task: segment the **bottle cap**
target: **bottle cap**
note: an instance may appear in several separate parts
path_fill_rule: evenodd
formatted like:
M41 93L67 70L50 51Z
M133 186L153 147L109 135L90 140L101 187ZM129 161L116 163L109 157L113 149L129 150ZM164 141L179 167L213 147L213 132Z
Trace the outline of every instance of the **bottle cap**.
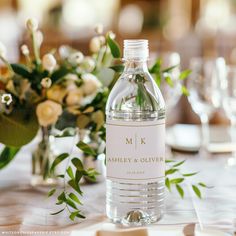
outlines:
M124 40L124 59L135 59L139 60L142 59L147 59L149 55L148 42L148 40L140 39L138 40Z

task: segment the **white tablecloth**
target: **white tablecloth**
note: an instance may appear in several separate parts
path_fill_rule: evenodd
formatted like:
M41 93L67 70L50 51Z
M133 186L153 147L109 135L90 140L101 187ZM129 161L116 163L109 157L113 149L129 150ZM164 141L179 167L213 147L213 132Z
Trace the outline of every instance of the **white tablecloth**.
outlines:
M48 189L42 188L34 188L30 186L31 170L31 158L30 154L34 147L34 143L27 146L19 153L14 161L6 168L0 171L0 233L6 235L6 231L22 232L17 234L12 233L11 235L25 235L26 232L30 232L35 235L39 235L33 232L48 231L54 232L57 235L73 235L72 231L79 231L83 235L91 235L97 230L103 228L111 228L115 227L107 219L105 213L105 183L103 183L81 186L84 192L83 203L83 210L87 218L83 220L70 221L66 212L56 216L49 215L59 208L55 204L55 198L47 198L46 196ZM167 192L166 203L166 212L164 218L154 225L149 227L152 230L164 230L162 235L167 235L165 230L175 230L175 234L169 235L181 235L182 227L189 223L197 223L203 228L211 227L220 229L224 231L231 231L235 230L236 208L236 167L226 168L226 157L220 156L213 156L207 159L196 155L189 155L178 154L175 158L188 160L183 167L187 172L201 171L198 175L190 179L185 186L185 196L184 201L180 198L175 189L170 193ZM202 181L215 187L208 190L203 190L203 200L198 200L191 190L191 181L195 183ZM60 144L57 145L58 149L65 149L65 146L61 145L65 141L59 140Z

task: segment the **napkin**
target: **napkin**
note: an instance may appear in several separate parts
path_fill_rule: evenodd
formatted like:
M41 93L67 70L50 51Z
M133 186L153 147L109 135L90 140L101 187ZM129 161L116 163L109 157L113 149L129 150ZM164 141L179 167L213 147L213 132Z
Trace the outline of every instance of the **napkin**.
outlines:
M128 229L112 231L102 230L97 231L96 236L148 236L148 232L146 228L139 228L137 229Z

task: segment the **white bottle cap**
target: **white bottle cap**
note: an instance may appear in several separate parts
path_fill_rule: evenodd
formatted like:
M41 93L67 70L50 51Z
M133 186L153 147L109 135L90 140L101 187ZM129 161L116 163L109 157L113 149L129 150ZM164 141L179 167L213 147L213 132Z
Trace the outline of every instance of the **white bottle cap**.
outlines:
M148 44L148 40L141 39L139 40L124 40L124 51L123 56L124 54L124 59L131 59L144 60L148 58L149 54Z

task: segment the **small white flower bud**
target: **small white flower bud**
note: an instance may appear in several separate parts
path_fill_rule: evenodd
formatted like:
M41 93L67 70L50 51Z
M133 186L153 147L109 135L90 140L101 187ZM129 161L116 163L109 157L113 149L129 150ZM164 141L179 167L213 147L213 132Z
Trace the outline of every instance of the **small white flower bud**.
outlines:
M103 32L104 27L102 27L104 26L100 23L96 25L95 28L95 32L98 34L102 34Z
M44 69L50 72L52 72L55 68L57 63L56 60L52 54L48 53L49 54L46 54L43 56L42 63Z
M43 41L43 33L40 31L36 31L35 37L37 45L40 47Z
M89 72L93 71L96 65L95 62L91 57L87 56L88 57L85 57L82 64L81 65L82 69L83 69L88 72Z
M43 88L50 88L52 84L52 82L50 78L48 77L46 77L41 80L41 84Z
M22 54L26 56L27 55L29 55L29 50L28 46L24 44L24 45L21 46L21 50Z
M90 42L89 48L90 46L90 51L93 53L97 53L100 49L101 48L101 44L100 37L93 37Z
M6 51L7 51L5 46L1 41L0 44L0 55L1 57L5 57L6 55Z
M114 32L110 31L108 33L110 38L113 39L115 39L116 35Z
M12 102L13 101L12 96L11 94L3 94L1 98L1 102L5 104L10 105Z
M32 32L32 31L36 31L38 28L38 23L37 19L33 18L29 18L26 22L26 26L28 30Z
M79 64L83 61L84 57L83 53L79 51L77 52L75 52L70 55L68 59L70 63L75 64L73 65L77 65Z

